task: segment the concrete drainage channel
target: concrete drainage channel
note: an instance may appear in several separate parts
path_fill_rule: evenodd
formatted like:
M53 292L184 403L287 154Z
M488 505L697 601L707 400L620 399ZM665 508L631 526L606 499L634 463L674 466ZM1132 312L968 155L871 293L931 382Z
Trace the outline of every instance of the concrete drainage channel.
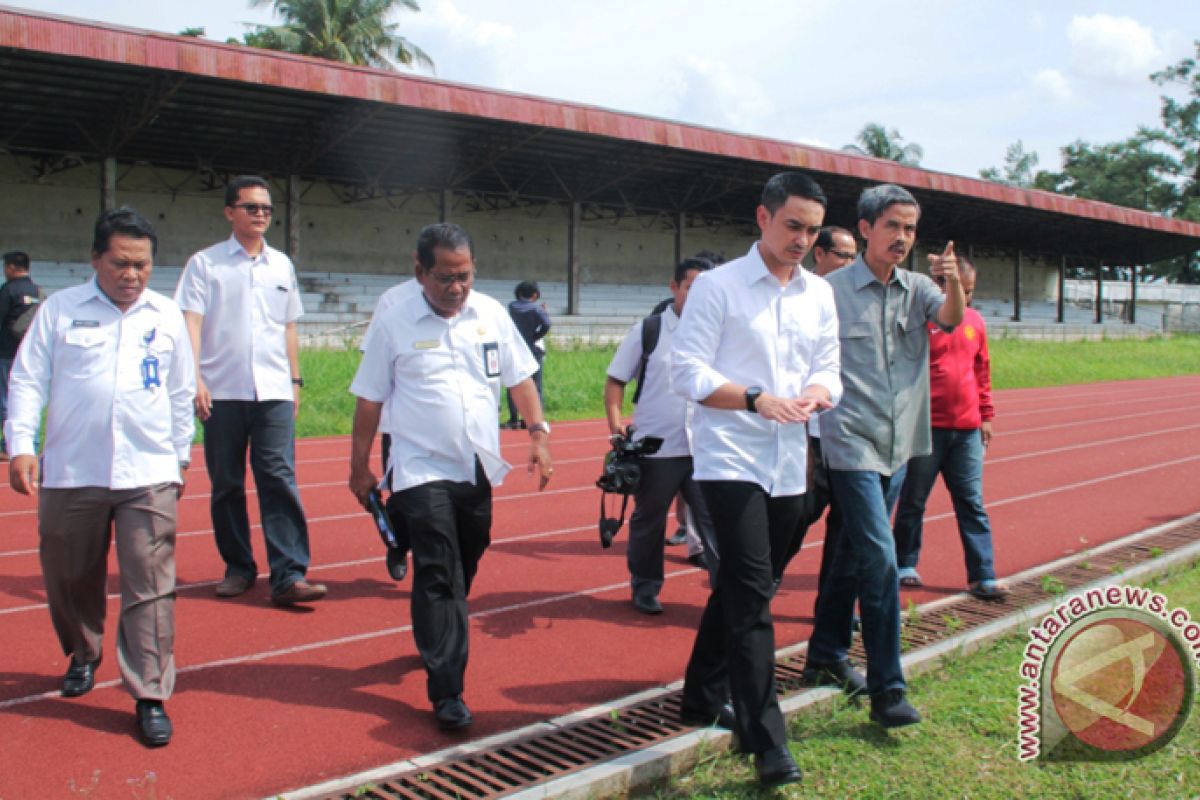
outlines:
M680 682L626 698L612 705L597 707L504 734L286 794L292 800L414 799L419 800L471 800L487 798L595 798L624 795L692 768L700 758L731 747L732 734L717 728L696 729L678 722ZM903 635L905 672L910 675L935 668L944 654L969 652L997 637L1031 624L1052 609L1060 596L1096 586L1146 580L1177 565L1200 560L1200 517L1199 513L1005 579L1013 592L1006 603L989 603L961 594L904 611ZM800 645L778 653L776 675L781 704L789 719L811 705L833 701L836 689L807 687L801 676L805 645ZM857 640L851 657L862 663L861 640Z

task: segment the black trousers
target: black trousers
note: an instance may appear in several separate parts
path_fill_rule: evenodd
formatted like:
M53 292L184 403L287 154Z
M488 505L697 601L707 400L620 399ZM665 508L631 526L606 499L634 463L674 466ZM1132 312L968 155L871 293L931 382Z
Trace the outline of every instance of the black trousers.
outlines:
M273 592L283 592L306 574L310 559L308 530L295 475L294 403L290 401L251 401L217 400L212 403L211 415L205 423L205 458L212 485L210 508L218 550L226 565L225 575L252 578L258 573L252 550L245 486L247 450L256 488Z
M698 533L704 543L706 563L710 564L710 573L715 573L718 548L713 540L712 523L704 498L692 476L693 460L689 455L680 457L645 458L641 460L641 477L635 497L636 507L630 519L630 538L627 553L627 564L631 577L633 595L648 594L658 595L664 582L664 539L667 515L677 495L682 491L691 510Z
M774 628L769 607L776 564L781 564L804 510L804 495L771 497L756 483L735 481L698 481L713 519L721 561L717 582L704 610L685 676L682 703L687 708L713 717L731 695L737 720L737 734L744 749L757 754L786 743L785 723L776 697Z
M841 537L841 511L834 499L819 437L810 436L807 441L809 473L807 477L807 489L805 494L804 512L798 525L797 530L775 577L781 579L787 566L800 550L810 528L818 522L828 508L829 513L826 522L826 533L821 555L817 587L823 586Z
M432 702L462 694L468 655L468 614L466 601L481 558L489 545L492 516L492 490L481 465L476 461L476 483L445 481L435 481L395 492L388 500L388 513L402 515L410 540L414 572L411 599L414 638L427 672L427 695Z

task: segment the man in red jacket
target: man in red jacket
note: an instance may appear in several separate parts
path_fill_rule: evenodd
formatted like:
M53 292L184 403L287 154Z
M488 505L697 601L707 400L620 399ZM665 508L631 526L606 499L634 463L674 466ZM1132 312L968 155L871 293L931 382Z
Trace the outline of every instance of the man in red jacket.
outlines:
M927 500L939 471L952 499L965 558L971 594L986 600L1002 600L1008 593L1007 587L995 579L991 525L982 497L983 454L991 439L994 408L991 395L990 366L984 319L971 307L967 307L961 324L950 334L930 324L930 380L933 453L910 459L893 526L901 586L921 586L921 579L916 569L921 547L923 518ZM958 261L962 288L969 304L976 284L976 270L968 259L960 255Z

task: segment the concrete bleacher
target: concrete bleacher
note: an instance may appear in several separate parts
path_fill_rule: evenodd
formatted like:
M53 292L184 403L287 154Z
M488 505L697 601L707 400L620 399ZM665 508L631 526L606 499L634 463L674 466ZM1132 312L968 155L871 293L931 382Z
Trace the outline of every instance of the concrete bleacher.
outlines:
M566 282L539 281L542 297L555 322L550 338L557 347L615 343L623 337L631 325L670 295L665 285L585 284L580 289L580 314L566 317L567 291ZM305 313L299 327L303 344L316 347L349 347L357 345L380 294L409 276L354 273L303 272L298 274ZM1056 304L1052 301L1022 301L1020 322L1013 321L1011 300L977 298L975 305L987 323L990 335L1037 339L1127 338L1154 335L1163 329L1154 309L1138 307L1138 325L1130 325L1117 318L1108 316L1102 325L1095 324L1093 309L1067 304L1064 324L1056 323ZM88 280L94 272L88 263L34 262L32 275L49 293ZM158 265L151 275L150 288L172 296L183 267ZM474 289L506 304L513 296L514 280L478 279Z

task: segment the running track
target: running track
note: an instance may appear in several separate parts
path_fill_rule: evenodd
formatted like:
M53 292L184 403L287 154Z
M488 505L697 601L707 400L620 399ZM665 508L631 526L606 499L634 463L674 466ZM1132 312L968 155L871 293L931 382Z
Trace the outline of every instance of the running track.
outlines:
M425 696L424 677L409 627L408 586L387 579L376 534L346 489L348 438L324 438L298 443L298 470L312 537L315 564L309 576L330 586L329 599L308 610L279 610L268 605L265 577L244 597L222 602L211 593L221 573L207 514L208 484L198 453L179 518L178 691L168 706L177 730L169 748L148 751L135 740L131 700L118 682L114 644L117 597L110 594L109 628L96 691L78 700L62 699L56 691L66 666L52 633L39 574L33 502L0 485L0 799L81 796L92 798L211 798L260 797L428 752L465 740L436 731ZM482 737L680 679L706 592L704 578L684 560L683 548L669 548L663 617L638 615L629 605L623 531L612 551L600 549L595 528L598 492L592 487L606 443L602 423L556 423L552 449L558 469L550 487L540 495L520 468L497 493L493 539L471 599L472 651L466 698L477 718L470 736ZM998 568L1002 576L1200 510L1195 474L1200 464L1200 377L999 392L997 434L987 458L985 490L995 529ZM927 588L904 594L919 603L962 590L965 575L948 499L939 485L930 504L922 569ZM806 640L810 627L815 575L823 530L817 526L775 600L778 647ZM518 464L527 451L523 432L502 434L508 460Z

